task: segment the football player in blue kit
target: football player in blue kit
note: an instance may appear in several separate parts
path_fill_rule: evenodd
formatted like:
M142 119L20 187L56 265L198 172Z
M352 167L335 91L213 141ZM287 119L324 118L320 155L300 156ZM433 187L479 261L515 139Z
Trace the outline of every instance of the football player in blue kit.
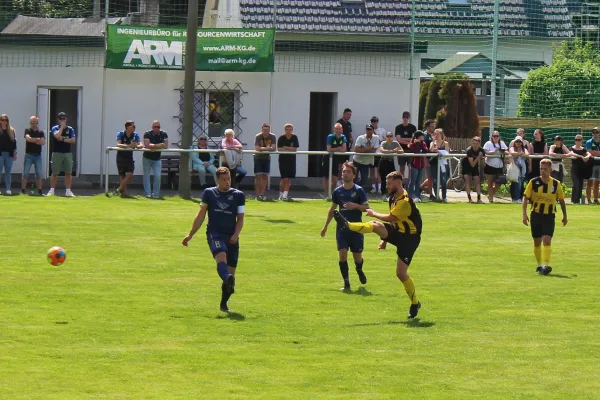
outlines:
M238 262L239 248L239 236L243 227L244 220L245 194L239 190L231 188L231 176L228 168L222 167L216 170L217 186L207 189L203 193L200 209L187 236L183 239L182 243L185 247L201 227L208 212L208 221L206 233L209 247L217 264L217 271L222 281L222 296L220 306L220 310L224 312L230 312L227 303L235 288L235 273Z
M363 188L354 183L357 173L357 169L351 161L343 163L342 176L343 185L338 187L333 191L332 198L332 204L327 216L326 222L321 231L321 237L325 237L329 224L333 218L333 213L339 206L339 211L343 214L348 221L358 222L362 222L362 212L365 212L369 207L367 196ZM361 234L340 229L339 225L336 229L336 238L339 255L339 268L344 281L344 291L350 291L349 270L347 258L349 249L352 252L357 273L361 284L366 284L367 278L363 271L363 265L364 261L362 255L364 244L364 238Z

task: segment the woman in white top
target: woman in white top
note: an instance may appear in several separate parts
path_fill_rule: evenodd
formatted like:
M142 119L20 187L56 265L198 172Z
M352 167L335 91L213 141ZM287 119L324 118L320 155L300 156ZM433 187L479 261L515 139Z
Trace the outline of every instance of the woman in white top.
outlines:
M499 157L486 157L485 162L484 173L486 174L488 186L488 200L492 204L494 196L500 185L495 182L496 176L503 174L503 160ZM489 141L485 143L483 148L487 156L488 155L502 155L509 150L506 145L500 138L499 131L494 131Z
M513 145L510 149L510 154L513 158L513 162L519 169L519 173L518 180L515 185L511 185L511 195L513 202L522 203L521 196L521 192L527 169L526 160L529 155L528 151L524 145L521 137L517 137L513 142Z
M438 128L433 132L433 140L428 151L445 155L449 154L451 150L444 133L443 130ZM448 159L444 158L439 159L440 167L440 183L442 194L442 200L440 201L447 203L447 190L448 168ZM432 193L434 193L434 198L438 198L439 193L436 191L437 186L438 158L434 158L435 161L430 161L430 175L432 178Z
M576 156L575 154L568 149L566 145L564 145L562 136L558 135L554 139L554 144L550 146L549 150L549 154L552 158L552 171L551 176L561 182L564 180L565 168L563 160L565 158Z

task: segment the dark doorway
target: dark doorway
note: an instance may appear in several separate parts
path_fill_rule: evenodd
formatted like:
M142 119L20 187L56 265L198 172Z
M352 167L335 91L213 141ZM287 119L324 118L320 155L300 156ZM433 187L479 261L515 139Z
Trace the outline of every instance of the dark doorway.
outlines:
M333 124L335 119L334 112L335 104L337 100L337 93L331 92L310 92L309 137L309 151L322 151L326 150L326 139L329 134L333 132ZM321 162L322 156L313 155L308 157L308 177L321 177Z
M71 145L71 150L73 154L73 168L72 175L77 176L79 142L81 139L81 134L79 124L79 89L49 89L49 96L50 106L49 124L50 128L58 124L57 114L61 112L67 113L67 124L74 129L77 141ZM49 175L52 175L52 166L51 162L54 144L54 140L47 140L49 153L48 160L48 169ZM51 136L51 132L48 132L48 139ZM60 176L64 176L64 172L60 172Z

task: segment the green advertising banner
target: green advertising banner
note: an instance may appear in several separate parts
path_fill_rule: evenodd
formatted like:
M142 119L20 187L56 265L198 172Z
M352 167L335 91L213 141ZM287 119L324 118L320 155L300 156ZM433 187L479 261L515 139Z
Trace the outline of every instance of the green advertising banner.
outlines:
M106 68L114 69L168 69L183 70L186 51L186 29L108 25L107 40ZM274 30L270 29L263 30L249 29L199 29L197 33L196 64L196 71L227 71L272 72L274 67L273 45L274 37Z

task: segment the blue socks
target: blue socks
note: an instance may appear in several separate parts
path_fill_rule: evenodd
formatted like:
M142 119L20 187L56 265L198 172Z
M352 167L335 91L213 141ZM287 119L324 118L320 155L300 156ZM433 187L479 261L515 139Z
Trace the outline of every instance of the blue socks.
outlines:
M228 267L226 262L218 262L217 265L217 271L220 277L224 282L230 274L229 271Z

